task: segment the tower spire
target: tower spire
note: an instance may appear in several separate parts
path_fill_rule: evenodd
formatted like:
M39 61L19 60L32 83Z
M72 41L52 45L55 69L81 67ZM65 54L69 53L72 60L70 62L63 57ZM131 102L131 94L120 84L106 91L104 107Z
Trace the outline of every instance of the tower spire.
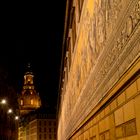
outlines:
M21 94L19 98L19 106L21 114L22 116L22 114L26 114L40 107L41 105L41 101L39 96L35 89L33 79L34 78L33 71L32 73L30 68L31 66L29 62L27 66L28 69L25 74L24 77L24 83L23 88Z
M30 62L28 62L27 66L30 70L31 65Z
M26 66L26 72L31 72L32 71L31 68L32 70L31 64L29 61Z

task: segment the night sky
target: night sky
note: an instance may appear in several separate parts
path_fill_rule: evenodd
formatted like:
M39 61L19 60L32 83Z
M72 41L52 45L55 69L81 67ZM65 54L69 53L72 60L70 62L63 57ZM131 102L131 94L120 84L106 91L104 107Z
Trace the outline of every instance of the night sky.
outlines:
M60 0L58 1L48 1L45 3L41 2L33 3L20 3L16 6L9 9L10 8L5 9L4 14L1 18L2 23L1 30L1 40L0 44L1 48L0 55L0 69L4 69L8 74L8 80L10 84L14 87L18 94L20 94L22 88L23 82L23 77L26 70L27 63L31 63L31 68L35 76L34 80L36 89L40 94L43 104L44 104L52 108L56 107L57 101L58 90L59 82L60 66L61 60L61 53L63 34L64 25L65 9L65 0Z

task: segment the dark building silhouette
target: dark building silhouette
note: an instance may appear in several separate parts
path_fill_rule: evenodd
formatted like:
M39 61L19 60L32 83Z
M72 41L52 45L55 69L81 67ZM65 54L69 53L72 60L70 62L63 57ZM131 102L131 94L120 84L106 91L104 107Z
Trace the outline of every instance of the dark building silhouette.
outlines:
M8 79L8 73L6 73L6 70L1 68L0 71L0 139L3 140L16 140L17 138L18 122L19 121L15 120L15 116L19 114L18 111L17 95L14 89L10 84L9 86ZM9 109L11 109L11 112L8 112ZM4 101L5 99L5 103Z

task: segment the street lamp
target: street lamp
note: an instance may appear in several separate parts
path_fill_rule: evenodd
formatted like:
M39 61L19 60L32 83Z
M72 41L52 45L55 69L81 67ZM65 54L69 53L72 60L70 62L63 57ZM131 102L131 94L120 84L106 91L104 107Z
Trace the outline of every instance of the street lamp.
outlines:
M19 120L19 116L15 116L15 120Z
M6 104L8 102L4 99L2 99L1 102L1 104Z
M8 109L8 113L10 114L14 111L12 109Z

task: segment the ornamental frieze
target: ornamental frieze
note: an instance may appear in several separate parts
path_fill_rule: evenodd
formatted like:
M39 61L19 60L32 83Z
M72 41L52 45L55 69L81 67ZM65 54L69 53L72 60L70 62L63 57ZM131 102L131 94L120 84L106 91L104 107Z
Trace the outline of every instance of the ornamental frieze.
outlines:
M138 42L140 34L140 0L126 1L130 3L128 12L126 7L124 11L123 7L123 0L114 0L106 2L102 1L96 3L95 10L92 17L90 15L87 9L85 9L84 14L85 14L84 19L82 30L84 34L82 40L83 42L81 46L78 46L77 51L75 54L75 60L73 63L72 69L70 74L71 80L68 84L69 90L66 91L68 96L65 98L69 98L69 100L66 99L64 100L69 102L66 104L65 109L66 113L63 114L64 121L66 122L65 129L65 136L68 137L76 128L83 120L85 116L87 116L96 104L100 101L107 91L111 88L128 66L138 54L140 50L140 45ZM120 18L120 14L122 10L123 9L123 20L119 23ZM119 30L112 30L116 27ZM118 28L116 24L120 24ZM110 40L111 34L112 36Z

